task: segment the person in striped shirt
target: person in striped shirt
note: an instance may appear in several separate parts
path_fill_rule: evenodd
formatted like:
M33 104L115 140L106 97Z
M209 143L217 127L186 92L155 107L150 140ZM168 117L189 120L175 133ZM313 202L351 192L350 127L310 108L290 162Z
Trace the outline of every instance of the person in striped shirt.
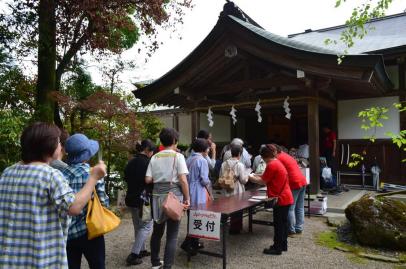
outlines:
M101 162L93 168L87 183L79 192L75 194L59 170L55 169L48 165L60 154L61 147L59 139L60 131L58 127L52 124L38 122L31 125L24 130L21 137L21 161L5 169L0 178L0 268L15 269L28 269L32 268L51 269L64 269L68 268L66 249L66 244L69 222L69 216L78 215L91 197L94 187L99 179L106 175L106 166Z
M84 255L89 265L90 269L105 269L105 245L104 236L100 236L88 241L87 234L86 218L87 212L87 204L83 209L80 214L72 218L69 228L67 246L68 264L70 269L80 269L82 256ZM87 162L99 151L99 145L97 141L89 139L83 134L76 133L68 138L65 145L65 150L67 154L67 159L68 167L62 171L70 186L75 193L79 192L87 182L90 174L90 166ZM97 195L102 205L107 207L109 203L109 199L105 192L105 185L104 180L99 180L95 187Z

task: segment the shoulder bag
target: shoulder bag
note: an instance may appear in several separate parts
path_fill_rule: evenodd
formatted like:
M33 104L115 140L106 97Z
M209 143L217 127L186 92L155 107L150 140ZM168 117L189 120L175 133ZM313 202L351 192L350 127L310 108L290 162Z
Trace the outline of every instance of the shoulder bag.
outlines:
M174 193L170 191L167 195L162 204L162 209L166 216L172 220L176 221L180 221L184 213L184 205L182 204ZM173 165L171 184L172 187L173 181L173 177L175 169L175 166L176 156L175 154Z
M117 217L113 212L102 206L98 197L96 190L94 188L93 194L93 198L89 200L86 218L86 223L88 235L88 239L90 240L105 234L115 229L119 226L120 222L120 218Z

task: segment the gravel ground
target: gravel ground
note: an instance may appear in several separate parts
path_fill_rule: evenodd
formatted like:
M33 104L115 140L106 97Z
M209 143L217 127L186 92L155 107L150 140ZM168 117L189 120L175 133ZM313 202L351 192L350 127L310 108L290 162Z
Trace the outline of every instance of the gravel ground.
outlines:
M262 254L262 249L272 244L273 232L273 228L268 226L254 225L252 234L247 232L248 226L245 218L244 231L241 235L228 236L227 248L228 252L228 268L309 268L313 269L318 268L394 268L393 264L389 264L380 262L366 260L362 263L350 260L348 254L336 250L332 250L315 244L315 234L329 229L323 218L312 217L311 219L306 218L305 231L300 237L288 239L289 249L280 256L271 256ZM143 264L136 266L126 267L125 260L130 251L133 238L133 229L131 220L126 215L118 229L105 236L106 240L106 269L133 268L142 269L151 267L149 258L144 258ZM204 255L198 255L192 258L191 262L188 267L187 258L184 252L179 247L176 255L174 268L191 268L195 269L204 268L222 268L222 260ZM220 242L204 241L205 247L207 249L220 251ZM185 237L186 227L186 217L182 222L178 243L178 247ZM270 217L271 213L258 213L255 218L265 219ZM87 268L87 262L83 259L82 264Z

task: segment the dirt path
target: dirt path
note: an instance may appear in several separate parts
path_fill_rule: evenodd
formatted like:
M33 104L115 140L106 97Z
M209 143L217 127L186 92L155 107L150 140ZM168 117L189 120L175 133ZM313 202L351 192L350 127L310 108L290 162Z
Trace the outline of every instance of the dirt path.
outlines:
M329 229L323 218L312 217L306 220L304 233L300 237L288 239L289 243L289 251L280 256L270 256L262 254L262 249L272 244L273 232L273 228L259 225L254 225L254 230L252 234L247 232L248 223L244 223L244 227L245 231L239 235L228 236L228 268L253 268L257 269L264 268L307 268L311 269L320 268L393 268L393 265L372 261L364 261L367 263L360 263L353 260L346 254L336 250L332 250L315 244L314 235ZM144 258L143 264L136 266L126 267L125 260L130 251L133 238L133 230L131 220L125 216L119 228L106 236L106 268L110 269L131 268L143 269L151 267L149 258ZM175 264L173 268L190 268L194 269L207 268L222 268L221 259L200 255L193 257L189 267L185 254L179 247L176 254ZM220 251L219 242L204 241L206 249L215 250ZM182 223L181 231L179 236L178 247L184 239L186 229L186 218ZM261 213L262 218L268 218L271 213ZM88 268L86 261L83 261L84 268Z

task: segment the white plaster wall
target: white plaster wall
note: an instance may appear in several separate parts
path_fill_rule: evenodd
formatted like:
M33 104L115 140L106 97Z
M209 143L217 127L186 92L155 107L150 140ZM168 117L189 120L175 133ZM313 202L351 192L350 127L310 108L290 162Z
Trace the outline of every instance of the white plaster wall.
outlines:
M213 127L209 127L209 126L206 113L200 113L200 129L205 129L212 133L213 138L215 142L229 142L231 139L231 131L230 118L229 116L214 114L213 117L214 124Z
M191 128L191 115L189 114L183 114L179 115L179 133L180 137L179 139L181 144L190 144L191 142L192 129Z
M166 116L160 116L158 117L159 119L166 128L173 128L173 117L169 115L164 115Z
M338 139L362 139L373 134L373 129L368 132L361 129L362 120L358 116L358 112L364 109L374 106L384 106L390 108L387 114L390 119L382 121L384 126L383 128L377 128L377 131L375 135L376 138L389 138L385 133L388 132L399 133L400 129L400 123L399 112L393 107L393 103L399 102L399 97L383 97L379 98L375 98L359 99L338 101Z

